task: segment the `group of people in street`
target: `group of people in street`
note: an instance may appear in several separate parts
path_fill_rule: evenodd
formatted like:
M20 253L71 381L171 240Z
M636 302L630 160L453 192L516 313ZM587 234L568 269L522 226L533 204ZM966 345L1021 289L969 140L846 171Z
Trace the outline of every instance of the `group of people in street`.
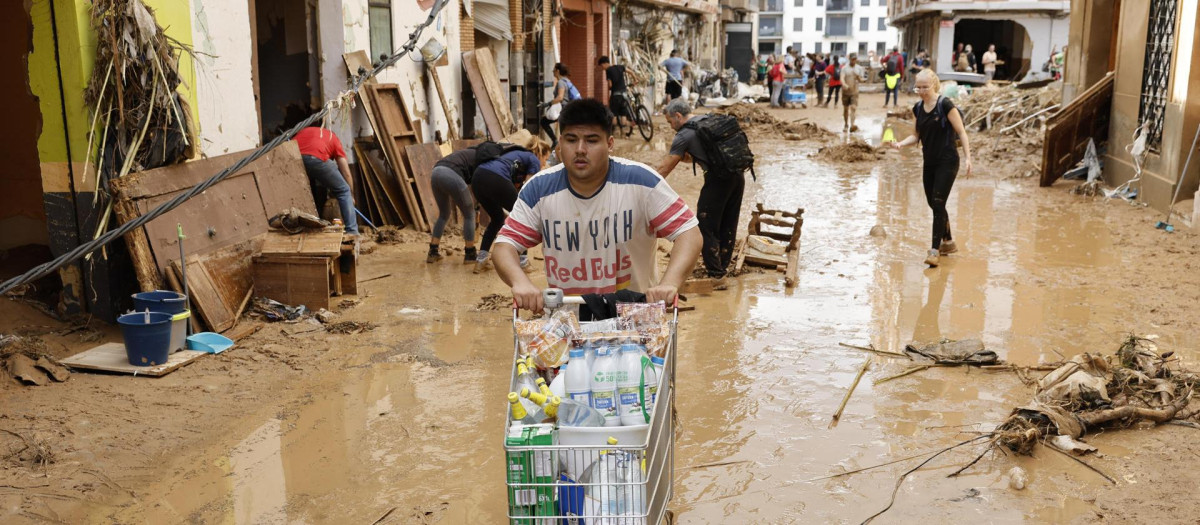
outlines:
M994 79L998 66L1005 63L999 58L994 44L989 44L987 49L981 56L977 58L972 45L959 42L952 57L953 70L957 72L963 72L982 73L989 82Z

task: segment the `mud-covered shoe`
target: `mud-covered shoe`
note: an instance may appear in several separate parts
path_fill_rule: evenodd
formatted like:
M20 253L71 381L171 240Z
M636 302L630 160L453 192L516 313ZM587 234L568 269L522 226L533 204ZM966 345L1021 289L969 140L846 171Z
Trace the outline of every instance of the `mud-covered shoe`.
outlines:
M492 266L489 253L485 251L481 251L477 256L473 273L481 273L488 270Z
M477 253L476 248L472 247L464 248L464 264L475 264L477 261Z
M443 258L437 246L431 246L426 259L426 263L433 263L438 261Z
M956 253L958 250L956 244L953 240L946 239L946 240L941 241L939 249L940 255L946 255Z
M925 257L924 263L931 267L937 267L939 264L939 251L934 249L930 249L926 258Z

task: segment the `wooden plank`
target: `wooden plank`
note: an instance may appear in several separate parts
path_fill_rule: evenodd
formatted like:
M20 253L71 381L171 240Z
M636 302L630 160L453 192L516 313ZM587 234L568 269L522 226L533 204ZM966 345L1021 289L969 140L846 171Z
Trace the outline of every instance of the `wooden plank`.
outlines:
M214 332L220 332L230 328L236 323L235 313L228 305L227 299L223 298L206 265L194 260L189 260L187 266L188 295L193 309ZM179 261L173 261L170 266L177 278L182 279ZM240 302L240 296L235 300Z
M701 279L689 279L685 281L678 291L679 293L688 294L711 294L714 290L714 279L703 278Z
M291 306L303 305L312 310L330 307L330 267L331 259L320 257L303 257L259 256L254 258L253 270L255 291L259 296L269 298Z
M109 342L59 361L59 363L75 369L93 370L153 377L161 377L203 356L206 352L187 350L181 350L170 354L167 362L160 365L143 367L129 364L125 347L123 343Z
M142 172L131 173L124 177L113 179L111 186L120 197L135 199L162 195L189 189L235 163L250 152L249 150L173 165ZM297 188L289 187L298 181L308 182L296 141L287 141L230 177L266 171L279 172L286 176L280 179L270 178L270 189L286 194L296 197L297 207L308 213L317 213L308 184L302 184Z
M744 249L745 253L744 259L746 263L773 268L787 264L787 257L784 255L765 254L747 245Z
M734 269L733 271L734 275L740 274L744 266L747 240L743 238L744 239L738 239L736 248L735 249L736 256Z
M449 139L454 140L459 138L458 127L456 122L451 112L445 96L438 72L436 64L429 64L427 68L433 81L437 95L447 123L448 129ZM443 60L448 55L443 54Z
M404 150L405 146L417 143L407 108L397 86L393 84L383 84L375 86L370 86L365 90L373 101L379 126L376 130L393 172L409 209L413 225L419 231L429 231L430 227L425 221L419 199Z
M483 142L483 139L456 139L450 141L453 151L457 151L463 149L475 146Z
M162 288L162 278L154 259L153 251L150 247L148 239L144 228L136 228L125 235L124 238L133 263L136 277L141 291L150 291ZM116 200L113 207L115 216L119 224L123 224L136 218L139 214L135 205L130 200Z
M408 220L408 211L399 192L399 188L391 177L385 177L383 172L378 170L385 170L385 163L374 155L364 147L364 141L360 139L354 146L355 153L364 171L364 175L377 197L376 204L385 214L387 219L384 223L403 226Z
M179 259L179 245L177 225L181 225L186 236L185 247L188 253L194 255L210 252L219 248L247 241L252 237L267 232L269 215L258 198L259 188L255 179L251 174L233 176L211 189L195 196L175 209L148 223L144 227L160 272L164 274L171 262ZM136 206L140 215L147 213L159 205L176 197L181 191L136 200Z
M265 235L261 251L262 255L274 254L335 257L340 256L343 237L343 233L337 232L308 232L292 235L275 231L270 231Z
M432 225L436 220L439 213L433 193L431 181L431 173L434 166L442 157L440 150L436 144L428 143L405 146L405 151L410 165L427 222Z
M787 267L785 273L785 286L789 288L794 287L798 284L798 277L797 277L799 262L799 249L791 249L787 254Z
M490 49L486 47L475 49L474 54L477 68L487 92L498 121L506 136L516 130L509 106L509 98L499 79L497 68Z
M476 64L475 57L476 51L467 51L462 54L462 66L470 83L472 92L475 97L476 106L485 123L485 128L489 137L496 140L507 135L494 110L482 76Z
M351 80L360 75L360 67L362 70L363 74L372 70L373 68L372 62L366 50L352 51L354 52L344 53L342 56ZM376 83L376 78L370 77L365 80L363 84L372 84Z

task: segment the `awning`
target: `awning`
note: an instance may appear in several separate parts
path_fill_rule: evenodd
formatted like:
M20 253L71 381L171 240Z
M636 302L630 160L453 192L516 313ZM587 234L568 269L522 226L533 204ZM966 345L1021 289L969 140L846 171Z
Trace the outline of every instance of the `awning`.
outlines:
M508 0L473 0L473 12L474 28L496 39L511 41L513 39L509 14Z

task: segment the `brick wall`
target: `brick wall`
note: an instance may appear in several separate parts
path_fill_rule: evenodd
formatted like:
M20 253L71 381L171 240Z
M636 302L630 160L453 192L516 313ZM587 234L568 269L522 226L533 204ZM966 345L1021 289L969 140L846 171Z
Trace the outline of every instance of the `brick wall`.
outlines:
M571 79L583 97L607 100L607 91L602 74L595 61L602 55L609 54L609 28L608 3L603 1L585 2L577 0L564 3L564 16L560 24L560 52L562 63L567 66L571 73ZM581 6L584 10L570 9Z

